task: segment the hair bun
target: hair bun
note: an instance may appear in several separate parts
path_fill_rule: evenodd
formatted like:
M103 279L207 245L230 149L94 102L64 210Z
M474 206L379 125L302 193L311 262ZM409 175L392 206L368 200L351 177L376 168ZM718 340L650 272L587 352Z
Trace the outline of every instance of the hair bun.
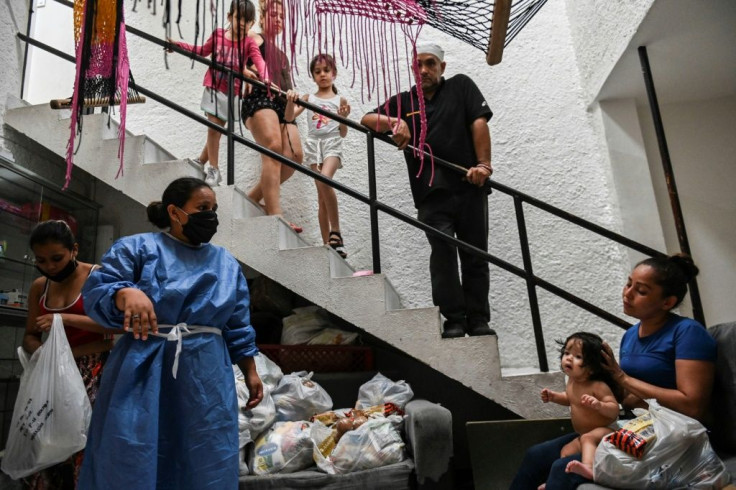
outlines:
M147 216L149 221L156 226L161 229L167 228L170 224L170 220L167 212L162 202L160 201L155 201L150 203L147 207Z
M683 273L686 278L687 282L689 282L699 274L699 268L695 264L691 256L681 253L668 257L668 261L679 268Z

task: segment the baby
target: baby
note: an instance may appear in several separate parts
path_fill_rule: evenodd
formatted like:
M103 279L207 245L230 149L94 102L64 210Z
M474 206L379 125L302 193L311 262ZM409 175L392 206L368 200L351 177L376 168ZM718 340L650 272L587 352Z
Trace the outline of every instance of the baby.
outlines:
M602 365L602 339L593 333L579 332L568 337L561 349L561 368L568 378L565 392L556 392L546 388L542 390L541 396L543 403L552 402L570 407L572 426L579 436L562 448L560 456L565 457L582 453L582 461L570 461L565 471L579 474L588 479L593 480L593 466L595 451L602 438L614 431L609 426L616 421L619 411L619 405L614 393L620 390Z

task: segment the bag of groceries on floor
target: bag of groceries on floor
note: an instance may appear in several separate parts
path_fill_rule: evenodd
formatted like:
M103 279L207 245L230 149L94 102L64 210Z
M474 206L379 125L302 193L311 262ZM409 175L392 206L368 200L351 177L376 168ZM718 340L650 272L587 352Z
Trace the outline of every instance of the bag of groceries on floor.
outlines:
M2 459L2 471L14 479L24 477L61 462L85 447L87 440L87 430L91 415L91 406L82 378L71 351L60 315L56 314L46 341L30 356L19 346L18 355L23 368L4 455Z
M331 409L333 404L330 396L322 387L311 379L313 374L302 371L283 376L279 384L271 393L276 407L276 421L293 421L308 420L314 415Z
M331 428L319 422L314 422L312 428L312 438L314 442L313 455L319 469L330 474L342 474L389 465L403 461L405 457L405 445L400 434L400 429L404 419L396 414L383 418L367 419L357 428L341 431L339 426Z
M413 398L414 394L409 384L402 380L395 382L378 372L373 378L362 385L359 390L358 401L355 408L364 408L388 403L392 403L402 410L404 409L406 404Z
M701 423L696 420L661 406L655 399L647 400L655 438L649 438L639 458L616 447L609 437L604 438L596 450L594 468L594 479L596 483L616 488L637 489L673 489L682 488L719 489L726 485L730 478L725 466L712 449L705 429ZM628 452L637 453L636 448L624 447Z
M264 475L276 473L291 473L305 469L314 464L312 453L313 443L311 437L311 423L304 421L296 422L277 422L266 432L257 439L253 451L253 459L250 466L254 475Z

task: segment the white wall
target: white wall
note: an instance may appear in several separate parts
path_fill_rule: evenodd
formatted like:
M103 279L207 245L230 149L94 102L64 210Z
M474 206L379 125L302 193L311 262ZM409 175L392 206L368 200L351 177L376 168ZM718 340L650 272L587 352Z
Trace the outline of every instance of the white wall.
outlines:
M736 125L736 96L718 99L662 105L661 112L691 251L700 271L698 283L707 323L711 325L734 320L736 316L736 304L733 300L733 293L736 289L736 201L734 197L736 186L736 141L733 130ZM664 227L667 249L671 254L680 250L650 112L647 107L638 109L660 217Z
M0 92L0 148L8 148L4 138L4 129L1 125L6 108L7 97L10 93L16 97L20 96L20 90L23 56L25 44L16 37L17 32L26 32L27 16L27 8L22 1L9 2L0 2L0 45L4 47L0 51Z
M602 85L628 45L655 0L616 1L602 0L565 0L575 46L575 53L587 101L591 102L598 94Z
M462 72L475 79L495 113L492 123L494 179L609 228L619 229L619 218L609 172L608 156L602 145L602 128L597 114L586 111L588 97L583 87L576 62L575 44L586 40L574 37L569 26L565 0L551 0L507 48L501 66L487 67L484 53L426 27L422 37L438 40L446 48L447 76ZM620 313L620 288L628 269L625 252L591 234L525 206L536 274L614 313ZM381 216L382 266L408 307L431 306L426 237L393 219ZM511 367L536 366L536 353L523 281L493 266L491 274L492 327L498 331L503 366ZM198 114L204 68L178 55L169 55L170 71L164 68L162 49L130 36L129 47L132 71L138 84L163 94ZM197 157L205 140L205 129L152 101L129 107L128 129L146 133L179 157ZM621 330L544 292L539 292L550 367L557 368L556 339L563 339L577 329L599 332L616 347ZM512 199L496 192L490 198L490 252L518 267L522 265ZM379 144L378 153L379 198L413 216L414 212L404 161L396 151ZM351 264L358 269L371 269L370 239L367 207L340 195L342 227ZM314 184L299 173L281 188L285 217L304 226L306 238L316 244L319 240ZM352 130L345 142L345 167L337 173L336 179L367 194L367 176L364 137ZM250 149L238 148L236 160L236 182L247 189L257 180L260 157ZM135 14L126 3L127 23L163 38L160 12L154 17L140 1ZM359 88L348 88L350 68L342 69L336 83L352 103L355 120L376 105L376 100L362 103ZM303 70L307 61L301 54L296 87L303 91L314 89ZM186 16L182 23L185 39L192 40L193 24ZM221 162L225 156L225 145L221 144Z

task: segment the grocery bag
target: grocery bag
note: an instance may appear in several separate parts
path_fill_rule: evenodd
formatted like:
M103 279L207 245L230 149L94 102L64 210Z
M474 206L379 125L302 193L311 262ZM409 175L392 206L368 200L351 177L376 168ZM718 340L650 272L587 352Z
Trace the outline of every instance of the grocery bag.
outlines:
M55 314L48 338L30 358L22 347L18 347L18 355L23 368L6 447L0 468L13 479L24 477L61 462L86 446L87 430L91 415L91 407L86 390L68 342L60 315Z
M696 420L662 406L654 399L646 400L656 436L647 447L640 459L619 449L605 438L599 445L595 453L594 478L596 483L617 488L632 489L721 489L730 481L728 471L711 447L705 427Z

